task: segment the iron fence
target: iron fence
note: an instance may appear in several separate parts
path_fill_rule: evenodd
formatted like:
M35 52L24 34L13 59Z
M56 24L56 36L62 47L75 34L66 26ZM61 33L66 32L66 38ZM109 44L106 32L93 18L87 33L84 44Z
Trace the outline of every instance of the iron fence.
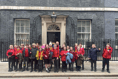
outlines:
M110 43L112 48L113 48L112 57L111 56L111 61L117 61L118 59L118 40L108 39L101 39L97 40L91 39L92 40L88 39L80 39L76 42L79 44L80 42L83 46L85 50L85 54L84 57L87 58L88 56L88 52L92 45L92 44L96 44L97 49L98 48L101 48L101 52L99 52L97 53L98 57L98 60L101 61L102 60L102 56L103 50L106 46L107 43ZM5 62L8 61L6 54L7 50L9 49L9 45L12 45L10 44L14 45L14 44L13 40L0 40L0 60L1 62ZM20 45L21 43L27 44L26 43L32 44L34 41L34 43L38 43L39 40L34 40L29 42L28 40L27 42L27 39L19 39L19 42L18 40L17 45ZM74 43L75 45L74 40L73 40L69 43L69 46L73 46L74 49ZM24 43L24 40L26 40L26 42ZM70 44L71 43L72 41L72 44Z

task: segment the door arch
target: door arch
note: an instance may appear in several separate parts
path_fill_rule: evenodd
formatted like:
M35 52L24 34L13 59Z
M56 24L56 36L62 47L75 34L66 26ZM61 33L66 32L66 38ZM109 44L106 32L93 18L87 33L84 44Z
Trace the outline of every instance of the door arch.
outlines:
M68 17L66 15L59 15L57 16L56 21L55 23L52 23L51 16L50 15L40 15L42 21L42 44L47 44L47 32L60 32L60 45L62 46L63 43L65 43L65 40L66 40L66 18ZM54 27L51 27L54 24ZM60 28L60 30L58 30ZM49 31L48 29L50 29ZM57 30L55 30L56 28ZM49 26L50 26L50 27ZM57 27L58 26L58 27ZM49 27L49 28L48 27ZM53 30L52 30L53 29Z
M59 26L55 24L52 24L48 26L47 29L47 42L49 45L49 42L54 42L59 41L60 43L60 27Z

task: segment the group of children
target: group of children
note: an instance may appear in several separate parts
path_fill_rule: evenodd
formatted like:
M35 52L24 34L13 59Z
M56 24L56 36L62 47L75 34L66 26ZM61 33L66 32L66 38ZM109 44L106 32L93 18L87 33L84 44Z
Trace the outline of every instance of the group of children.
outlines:
M52 70L52 66L54 63L54 72L59 72L60 66L60 59L62 62L62 72L67 72L67 66L69 63L69 69L70 71L74 71L74 63L76 63L76 71L84 70L84 56L85 52L83 47L82 49L82 44L79 44L79 46L76 42L74 49L73 48L73 47L66 46L64 43L62 47L60 47L58 40L56 43L52 44L52 42L49 43L49 46L48 44L44 44L41 46L37 43L38 44L33 43L32 46L27 44L24 47L24 44L21 44L21 46L14 45L14 48L13 45L10 45L9 49L7 51L6 55L8 56L9 64L9 70L7 71L14 71L12 70L19 71L23 71L27 70L28 72L30 65L31 67L31 71L29 72L35 71L42 72L44 68L44 64L45 66L46 72L50 73L49 72ZM94 71L96 71L97 52L100 52L100 47L98 50L95 45L96 44L92 44L92 47L89 51L88 56L91 61L91 71L93 71L93 62L94 64ZM105 65L106 63L107 65L107 70L110 74L109 67L109 59L111 58L112 48L109 43L108 45L107 43L106 47L103 52L103 67L102 72L104 71ZM18 67L19 64L19 69ZM82 69L81 67L82 64Z

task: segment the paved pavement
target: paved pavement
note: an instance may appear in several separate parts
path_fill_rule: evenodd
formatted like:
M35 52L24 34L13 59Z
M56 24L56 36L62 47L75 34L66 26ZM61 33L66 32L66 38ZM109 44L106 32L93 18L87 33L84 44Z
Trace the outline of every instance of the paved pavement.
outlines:
M118 77L30 77L28 78L0 78L1 79L118 79Z
M110 69L111 73L107 73L105 69L105 72L101 72L102 66L102 61L97 61L97 72L91 71L90 71L91 69L90 64L91 63L87 61L87 63L85 60L84 64L85 62L85 69L79 72L75 71L72 72L68 70L67 72L62 72L60 68L60 71L58 73L54 73L53 69L50 73L47 73L44 68L43 72L34 72L26 71L22 72L16 71L18 72L12 71L13 72L8 72L8 63L6 62L0 62L0 77L5 77L3 78L8 77L10 77L8 78L13 77L64 77L66 78L64 79L68 79L65 77L93 77L93 76L96 77L115 77L113 78L118 77L118 61L110 61Z

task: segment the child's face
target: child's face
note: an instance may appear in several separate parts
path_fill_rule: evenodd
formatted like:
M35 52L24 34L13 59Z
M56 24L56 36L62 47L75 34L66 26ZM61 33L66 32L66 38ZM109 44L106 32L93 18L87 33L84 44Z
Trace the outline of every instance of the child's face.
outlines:
M79 44L80 47L82 47L82 44Z
M57 45L55 43L54 48L57 48Z
M92 44L92 48L95 48L97 46L93 45Z
M71 48L70 46L70 50L73 50L72 46Z
M18 47L17 49L19 50L21 48Z
M31 46L34 48L35 48L35 45Z
M109 47L111 46L107 44L107 47Z
M76 47L79 45L75 44Z
M13 46L16 48L17 48L17 45Z
M63 47L65 47L65 44L63 44Z
M69 46L67 46L67 49L69 49Z
M11 44L10 49L13 49L13 46Z
M30 46L26 45L26 49L27 48Z
M66 47L64 47L64 50L66 50Z
M50 46L46 45L46 49L47 48Z

